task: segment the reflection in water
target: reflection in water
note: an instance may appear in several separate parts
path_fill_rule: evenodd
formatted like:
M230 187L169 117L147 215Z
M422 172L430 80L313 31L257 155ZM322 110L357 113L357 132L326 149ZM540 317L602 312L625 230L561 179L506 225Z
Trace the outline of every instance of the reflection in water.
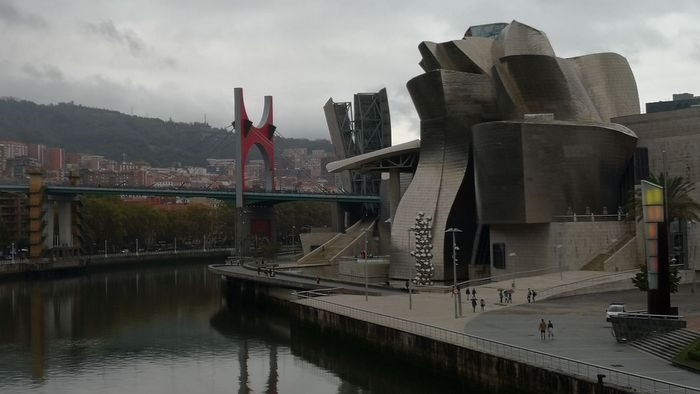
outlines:
M30 301L31 309L31 323L30 321L31 336L30 345L31 343L32 377L35 379L43 379L44 345L44 337L43 333L44 329L43 315L44 317L42 295L40 289L36 288L32 288Z
M425 383L424 375L411 368L406 369L396 360L344 347L337 341L326 342L291 328L283 305L249 297L244 287L229 284L208 273L203 265L175 266L91 274L71 278L0 284L0 371L0 393L175 393L205 392L210 393L388 393L457 392L456 387L438 382Z

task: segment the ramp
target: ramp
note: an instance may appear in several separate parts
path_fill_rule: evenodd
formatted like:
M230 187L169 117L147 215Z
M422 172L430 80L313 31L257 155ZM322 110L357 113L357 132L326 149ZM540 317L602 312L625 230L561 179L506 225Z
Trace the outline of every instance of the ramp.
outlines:
M371 233L376 222L376 218L372 217L362 219L350 227L343 233L337 235L297 261L297 264L304 265L308 264L310 265L331 264L341 256L351 256L355 250L359 251L364 249L365 233L367 237L371 237Z

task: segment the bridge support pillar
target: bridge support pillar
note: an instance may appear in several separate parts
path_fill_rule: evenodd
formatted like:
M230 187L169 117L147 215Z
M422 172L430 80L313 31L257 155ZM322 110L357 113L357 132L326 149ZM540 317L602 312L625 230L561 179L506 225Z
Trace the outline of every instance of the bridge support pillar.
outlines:
M44 246L48 249L59 247L72 247L76 246L74 243L74 203L75 199L70 197L66 198L57 198L50 196L48 200L43 204L44 218L46 225L44 228Z
M401 198L400 175L400 171L396 169L390 170L388 193L389 211L389 217L393 222L395 215L396 211Z
M30 259L38 259L44 256L45 234L45 229L46 225L43 207L45 198L44 193L43 177L40 171L37 170L29 172L29 193L28 197L29 215L29 255Z
M273 243L277 241L277 232L274 223L274 212L272 207L268 206L249 206L244 209L245 214L245 218L243 218L241 238L244 244L242 249L252 251L259 250L267 244Z

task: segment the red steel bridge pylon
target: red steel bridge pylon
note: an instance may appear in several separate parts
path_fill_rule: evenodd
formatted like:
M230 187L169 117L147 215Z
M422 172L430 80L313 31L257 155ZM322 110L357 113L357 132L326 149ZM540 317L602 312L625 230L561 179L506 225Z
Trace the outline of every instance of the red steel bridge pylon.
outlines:
M236 205L239 209L244 207L244 192L246 188L245 179L245 169L250 149L257 144L263 156L265 164L265 191L270 192L274 190L274 146L273 139L276 128L273 124L272 96L265 96L263 114L260 123L256 126L250 121L245 109L242 88L234 88L234 129L239 139L236 149Z
M245 207L244 194L246 188L246 166L251 148L257 144L262 154L265 167L263 176L265 181L265 192L274 192L274 144L273 139L276 128L273 124L273 117L272 96L265 96L262 119L256 127L250 120L245 109L242 88L234 88L234 131L237 135L238 140L235 157L236 161L236 206L239 211L237 223L237 236L239 240L239 247L241 251L246 249L245 244L250 242L251 237L262 235L274 241L275 233L273 225L273 214L270 206Z

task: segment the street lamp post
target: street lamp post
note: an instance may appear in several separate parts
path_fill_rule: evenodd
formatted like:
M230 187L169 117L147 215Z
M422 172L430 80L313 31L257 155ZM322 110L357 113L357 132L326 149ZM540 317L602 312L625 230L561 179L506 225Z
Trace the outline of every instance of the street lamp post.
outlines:
M11 245L11 263L13 263L14 265L15 259L15 242L12 242Z
M107 241L105 238L104 243L104 257L107 258Z
M453 251L452 255L453 265L453 290L454 306L455 318L458 318L458 293L456 277L456 272L457 258L456 254L459 249L456 245L455 233L461 233L462 230L455 228L449 228L444 232L452 233L452 239Z
M367 265L368 261L368 245L367 230L365 230L365 237L364 246L365 244L364 255L365 259L364 260L364 266L365 286L365 300L367 303L368 299L368 269Z
M177 239L178 238L174 237L174 253L177 253Z
M138 258L139 254L139 241L137 237L135 243L135 249L136 255Z
M557 244L556 246L558 257L558 263L560 274L560 280L564 281L563 280L563 275L561 249L564 246L561 244Z
M412 286L414 277L415 263L416 262L414 262L409 270L408 292L409 294L409 310L412 310ZM410 251L410 241L411 237L410 234L413 230L413 228L409 228L407 229L408 239L407 237L408 248Z
M514 252L510 252L512 253L509 253L509 257L513 257L513 260L515 266L515 259L517 256L518 255ZM515 288L515 276L512 280L512 287ZM517 266L516 268L516 273L517 271Z

